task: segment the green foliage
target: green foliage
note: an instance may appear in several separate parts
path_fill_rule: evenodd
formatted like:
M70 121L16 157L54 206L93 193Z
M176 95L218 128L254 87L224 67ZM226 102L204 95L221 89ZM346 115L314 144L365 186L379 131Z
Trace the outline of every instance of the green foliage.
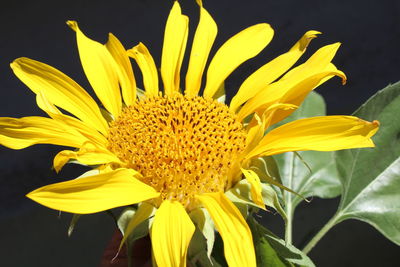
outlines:
M336 218L337 223L347 219L357 219L369 223L389 239L400 246L400 196L399 192L400 186L400 118L399 114L400 102L400 82L389 86L376 94L357 110L354 115L367 120L378 120L381 125L379 131L373 138L376 148L358 149L337 152L337 160L343 187L343 191L341 201Z
M342 195L340 204L336 214L331 219L309 243L304 249L307 254L323 236L327 232L335 225L347 219L356 219L369 223L394 243L400 245L400 196L399 192L400 184L400 119L399 115L400 101L400 83L396 83L385 88L373 96L353 114L358 117L369 121L378 120L381 125L379 130L373 138L376 147L338 151L335 155L342 186Z

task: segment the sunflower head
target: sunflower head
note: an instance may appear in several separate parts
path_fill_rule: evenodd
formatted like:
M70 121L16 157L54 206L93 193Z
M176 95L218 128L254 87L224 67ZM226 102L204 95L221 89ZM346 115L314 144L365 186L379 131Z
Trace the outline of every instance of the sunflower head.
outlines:
M237 116L226 105L211 98L205 98L198 96L187 96L177 93L170 96L152 96L146 97L123 109L118 118L111 123L108 136L108 148L129 168L135 169L141 173L140 180L156 189L161 195L157 201L158 205L164 200L176 200L180 202L186 207L193 207L195 196L203 193L220 192L226 191L230 185L228 177L233 164L238 164L240 154L244 151L246 134L241 122L237 120Z

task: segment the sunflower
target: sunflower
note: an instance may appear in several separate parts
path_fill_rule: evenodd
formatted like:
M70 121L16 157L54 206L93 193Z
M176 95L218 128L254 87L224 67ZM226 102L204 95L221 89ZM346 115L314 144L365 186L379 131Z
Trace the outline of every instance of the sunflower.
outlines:
M378 129L379 123L366 121L350 116L325 116L301 119L270 130L271 126L290 115L314 88L335 76L341 77L344 83L347 77L330 62L341 44L336 43L322 47L304 63L290 69L305 51L310 42L320 33L316 31L307 31L291 49L258 69L244 81L228 105L224 103L223 85L225 80L237 67L263 50L271 40L274 32L268 24L262 23L249 27L233 36L220 47L210 61L206 74L206 83L202 90L202 79L208 57L217 33L217 25L199 0L200 18L193 40L183 91L180 79L182 63L188 38L188 18L181 13L180 4L176 1L173 5L166 23L160 71L164 90L159 89L159 76L154 60L145 45L141 43L127 51L116 37L110 33L107 43L103 45L86 37L74 21L66 22L76 33L78 50L83 69L102 106L97 105L95 100L74 81L53 67L28 58L18 58L11 65L15 75L35 93L37 104L49 117L0 118L0 144L13 149L22 149L35 144L52 144L74 148L59 152L54 159L54 167L57 172L68 162L78 162L95 168L77 179L45 186L31 192L27 196L38 203L53 209L78 214L87 214L139 203L137 212L128 225L125 237L140 223L152 216L150 231L154 258L157 266L185 266L188 247L196 228L201 228L192 214L200 210L209 214L224 243L224 254L229 266L257 266L251 232L242 214L225 193L242 180L251 184L251 200L259 207L265 209L261 191L260 177L251 167L253 161L261 157L292 151L316 150L323 151L375 146L370 138ZM144 91L137 88L129 57L133 58L141 70Z

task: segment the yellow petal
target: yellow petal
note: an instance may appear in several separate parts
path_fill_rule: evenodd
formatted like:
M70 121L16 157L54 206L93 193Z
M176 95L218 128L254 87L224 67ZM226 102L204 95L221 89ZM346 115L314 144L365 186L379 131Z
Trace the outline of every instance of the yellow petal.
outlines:
M344 73L336 68L331 62L322 72L313 75L308 77L294 86L287 90L283 96L278 100L279 102L288 103L295 105L300 106L301 104L309 93L323 83L335 76L341 77L343 85L346 81L346 77ZM288 109L284 110L279 110L274 113L270 123L271 125L282 120L287 117L294 112L294 109L291 110Z
M186 266L186 259L188 247L193 234L195 230L195 227L182 204L176 201L164 200L156 212L156 213L151 230L152 248L155 259L158 266L169 267L175 267Z
M203 72L212 46L218 31L217 26L215 22L208 12L200 5L200 19L194 38L190 58L186 80L185 94L192 96L197 95L200 89Z
M281 80L290 80L290 79L294 80L298 77L305 76L325 68L332 60L339 48L341 44L339 43L332 43L334 44L327 45L319 49L304 63L294 68L283 76Z
M145 88L147 94L154 96L158 96L159 86L158 75L156 66L153 58L147 48L143 43L139 43L138 45L127 51L129 56L135 59L136 62L141 70L143 77L144 88Z
M242 120L257 110L260 113L274 103L287 103L299 106L309 92L316 88L319 85L336 75L340 77L345 81L346 77L344 73L336 69L333 64L328 64L320 69L309 73L305 73L304 76L299 76L295 79L279 81L268 86L247 102L240 110L238 114L238 119ZM284 111L285 114L290 114L293 110L291 111ZM271 125L276 122L276 119L271 121Z
M90 127L83 122L73 117L63 114L51 103L48 100L40 91L36 97L36 101L38 106L50 116L51 118L60 123L63 123L70 127L71 129L76 131L80 134L87 138L87 140L97 144L98 145L104 147L107 145L107 139L100 133L94 129Z
M302 37L287 53L283 54L269 62L260 68L247 78L240 87L236 95L232 99L230 105L230 109L235 112L238 107L254 96L268 85L279 77L291 67L300 57L305 52L308 45L312 39L316 38L319 32L315 31L307 31Z
M68 21L67 23L76 33L78 49L80 58L85 74L96 94L104 106L115 118L119 115L122 106L122 102L120 93L118 75L117 71L118 67L117 64L112 56L105 46L86 37L80 30L76 21Z
M95 165L111 163L116 163L122 165L123 164L116 155L106 149L97 146L90 142L86 142L78 151L64 150L58 153L55 157L53 161L53 167L58 173L61 169L69 160L74 159L83 164L88 165Z
M165 30L161 64L161 73L164 85L165 93L167 95L180 90L180 70L186 46L188 34L188 18L181 14L181 9L178 1L175 1L168 18Z
M256 261L255 254L251 232L246 222L239 211L234 205L221 191L217 193L210 193L197 196L197 197L208 211L210 214L224 242L224 252L227 262L230 267L244 267L242 266L251 267L256 266Z
M245 158L250 158L258 156L265 156L277 154L290 151L304 151L308 150L325 151L331 151L345 149L364 147L374 147L371 137L377 132L380 124L376 121L371 122L365 121L353 116L322 116L320 117L315 117L298 120L288 123L273 130L266 134L257 147L252 150Z
M256 114L255 114L252 121L251 122L248 127L248 131L246 135L246 150L254 148L257 145L264 135L264 121Z
M269 24L259 24L249 27L232 37L226 42L222 46L216 53L211 62L207 72L207 82L204 91L204 97L213 97L215 93L226 78L240 65L245 61L257 55L271 40L273 36L273 31Z
M86 214L98 212L117 207L133 204L160 196L154 189L138 180L134 177L138 173L131 169L118 169L111 172L104 173L59 183L48 185L35 190L28 194L27 197L47 207L57 210L78 214Z
M257 174L254 171L241 168L241 170L244 175L246 179L251 185L251 194L253 202L259 206L261 208L265 210L266 209L265 205L263 201L262 192L262 188L261 184L260 179Z
M75 130L64 123L52 119L41 117L25 117L18 119L17 118L1 117L0 120L0 144L13 149L22 149L35 144L49 144L73 147L79 147L88 140L88 139Z
M278 81L263 88L242 107L238 114L238 119L242 120L249 115L262 106L264 107L276 102L282 102L281 99L285 94L289 90L303 81L316 74L332 70L329 66L331 61L340 46L339 42L334 44L328 45L321 48L317 51L304 63L293 69L286 74ZM341 72L336 75L344 76L342 77L345 81L345 75ZM327 81L323 79L322 81ZM311 90L314 89L316 85Z
M123 98L126 105L131 105L134 103L136 96L136 83L133 72L131 63L129 59L128 55L125 49L121 43L113 34L109 33L109 38L107 44L106 42L106 47L117 63L119 79Z
M103 117L96 103L87 92L74 81L63 73L52 67L43 63L27 58L18 58L10 65L16 76L30 88L35 94L39 94L40 92L45 95L48 100L55 105L69 112L77 117L85 123L104 134L107 133L108 126L106 121Z

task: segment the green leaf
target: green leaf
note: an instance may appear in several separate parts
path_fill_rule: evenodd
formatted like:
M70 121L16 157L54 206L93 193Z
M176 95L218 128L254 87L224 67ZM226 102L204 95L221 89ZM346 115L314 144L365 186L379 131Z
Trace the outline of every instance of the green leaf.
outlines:
M343 187L341 202L335 218L336 223L348 219L357 219L369 223L385 236L396 244L400 245L400 124L400 82L387 87L379 92L371 98L356 111L354 115L369 121L378 120L381 125L377 134L373 137L376 147L372 148L356 149L337 152L337 161Z
M258 267L259 266L284 267L289 266L294 266L315 267L311 259L298 249L292 245L286 244L284 240L280 239L271 232L258 223L253 217L249 217L248 222L250 229L251 229L255 247Z

